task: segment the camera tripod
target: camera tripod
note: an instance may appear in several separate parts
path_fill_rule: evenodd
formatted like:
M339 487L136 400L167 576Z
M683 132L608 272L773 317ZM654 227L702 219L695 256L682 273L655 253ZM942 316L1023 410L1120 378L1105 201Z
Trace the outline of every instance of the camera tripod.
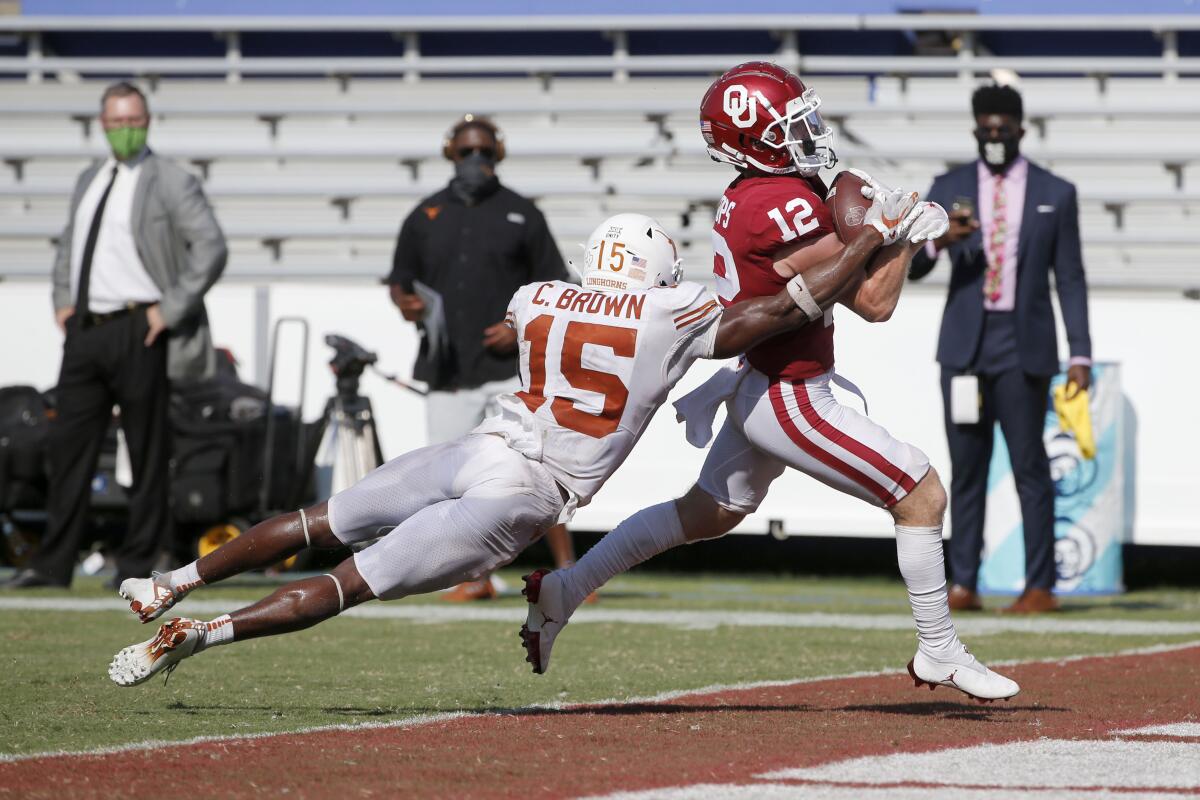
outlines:
M375 363L377 356L342 336L330 334L325 337L326 344L334 348L335 354L330 365L336 377L336 391L326 404L321 425L323 430L315 461L315 480L317 497L328 497L353 485L383 462L382 453L375 427L375 420L370 400L359 393L359 384L364 368Z

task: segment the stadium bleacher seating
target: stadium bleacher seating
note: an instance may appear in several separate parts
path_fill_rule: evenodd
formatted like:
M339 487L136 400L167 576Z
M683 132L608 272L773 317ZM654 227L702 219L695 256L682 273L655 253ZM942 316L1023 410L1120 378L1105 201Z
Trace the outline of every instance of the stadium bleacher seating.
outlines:
M6 116L0 131L0 246L5 252L0 275L41 277L48 269L52 241L62 228L72 184L81 167L106 149L94 115L101 88L117 75L149 75L153 146L201 174L232 243L231 277L379 276L389 268L391 243L403 217L419 198L441 187L450 173L439 152L442 133L461 112L492 113L507 135L509 158L500 169L505 182L540 201L567 257L599 218L621 209L651 213L678 232L694 276L707 273L709 218L729 171L709 164L696 128L696 108L712 73L743 56L716 54L561 54L495 55L406 53L358 58L307 57L300 51L269 59L189 54L144 58L52 54L47 33L36 56L0 56L0 100ZM1020 81L1027 108L1026 154L1078 183L1088 276L1094 285L1178 289L1200 286L1195 256L1200 234L1190 223L1200 211L1200 152L1193 133L1200 118L1200 67L1172 52L1120 56L1046 57L965 51L951 57L908 53L798 55L785 35L772 56L813 73L810 77L837 132L842 164L858 166L898 183L922 189L943 168L973 158L967 102L971 88L992 68L1038 71Z

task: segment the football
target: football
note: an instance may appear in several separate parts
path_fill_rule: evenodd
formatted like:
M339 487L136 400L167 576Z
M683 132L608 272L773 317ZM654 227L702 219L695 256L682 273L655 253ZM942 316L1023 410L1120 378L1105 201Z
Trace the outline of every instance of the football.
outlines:
M827 195L827 204L832 214L836 233L841 242L848 242L862 226L871 201L862 196L861 189L865 183L861 178L849 171L841 171L834 179Z

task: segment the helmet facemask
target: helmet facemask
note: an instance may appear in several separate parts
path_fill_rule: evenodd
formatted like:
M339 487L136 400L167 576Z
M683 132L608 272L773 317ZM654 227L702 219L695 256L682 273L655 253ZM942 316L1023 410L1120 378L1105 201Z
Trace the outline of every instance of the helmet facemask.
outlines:
M770 105L765 106L776 118L764 130L762 142L773 149L786 149L798 173L804 176L814 176L820 169L833 167L839 162L833 148L834 131L824 120L819 111L821 101L814 88L809 88L799 97L789 100L782 116Z

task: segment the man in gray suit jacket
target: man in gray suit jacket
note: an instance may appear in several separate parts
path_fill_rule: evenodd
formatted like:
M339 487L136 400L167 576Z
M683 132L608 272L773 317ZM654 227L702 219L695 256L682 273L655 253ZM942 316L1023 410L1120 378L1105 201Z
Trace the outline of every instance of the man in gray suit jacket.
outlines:
M106 90L101 101L101 119L113 156L83 172L78 180L53 269L53 300L57 321L66 336L57 392L58 410L49 432L50 485L46 534L30 566L8 583L11 588L69 584L86 525L93 474L114 403L119 406L133 471L128 532L117 554L117 586L123 578L149 572L169 527L167 499L168 427L168 381L196 381L211 376L216 366L202 297L223 272L227 255L225 240L197 179L173 163L155 155L145 146L150 116L144 95L132 84L118 82Z

